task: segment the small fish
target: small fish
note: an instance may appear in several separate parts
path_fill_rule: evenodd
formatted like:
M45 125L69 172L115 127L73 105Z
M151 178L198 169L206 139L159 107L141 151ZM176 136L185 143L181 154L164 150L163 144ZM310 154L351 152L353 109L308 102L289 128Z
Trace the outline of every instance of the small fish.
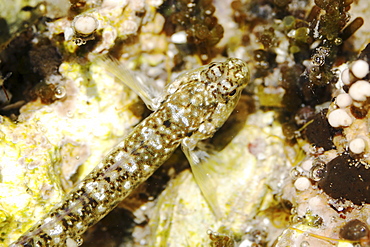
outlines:
M80 236L90 227L99 221L115 207L139 185L152 175L154 171L168 159L180 144L191 166L196 180L211 208L217 217L221 216L211 181L201 164L206 155L205 151L198 151L197 145L200 141L212 137L228 118L238 101L242 91L249 81L249 71L245 62L235 58L230 58L223 62L212 63L180 75L175 81L167 86L162 94L156 98L144 89L136 88L147 104L154 112L133 129L127 137L109 152L107 156L57 205L35 225L16 241L10 247L29 246L74 246L82 244ZM120 79L130 79L128 75L124 73Z

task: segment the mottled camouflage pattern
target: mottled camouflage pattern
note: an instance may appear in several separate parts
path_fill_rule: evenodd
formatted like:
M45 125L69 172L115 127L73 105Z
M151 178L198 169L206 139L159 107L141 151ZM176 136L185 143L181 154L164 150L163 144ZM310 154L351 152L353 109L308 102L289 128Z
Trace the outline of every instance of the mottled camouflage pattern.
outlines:
M91 173L78 184L71 192L42 219L11 246L67 246L79 240L82 233L100 220L139 185L152 175L155 170L166 161L181 143L195 144L199 141L210 137L222 126L234 108L240 96L242 90L246 85L249 79L249 74L246 63L238 59L229 59L224 62L210 64L182 75L166 88L165 92L160 100L161 103L157 110L144 120L96 166Z

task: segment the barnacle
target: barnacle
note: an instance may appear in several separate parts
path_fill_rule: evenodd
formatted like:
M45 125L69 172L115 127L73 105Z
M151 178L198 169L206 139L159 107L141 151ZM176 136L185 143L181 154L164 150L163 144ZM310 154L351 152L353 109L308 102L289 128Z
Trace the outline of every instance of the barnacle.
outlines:
M97 29L99 25L99 23L94 16L88 15L79 15L74 18L74 19L72 23L72 27L74 32L74 36L73 38L74 42L78 45L81 45L86 44L87 41L90 40L94 39L94 33Z

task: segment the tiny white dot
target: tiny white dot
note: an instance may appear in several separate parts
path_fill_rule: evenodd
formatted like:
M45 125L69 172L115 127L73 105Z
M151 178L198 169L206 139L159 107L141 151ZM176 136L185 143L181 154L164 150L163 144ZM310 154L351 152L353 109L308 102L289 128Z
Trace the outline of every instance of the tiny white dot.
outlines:
M347 69L344 69L341 74L341 78L342 82L346 85L349 85L350 83L350 75L348 67Z
M96 19L94 17L86 15L81 15L83 16L76 16L73 23L74 30L78 33L82 34L83 35L89 35L93 33L97 28L98 27L98 23Z
M124 185L124 187L127 191L128 190L131 188L131 184L130 181L126 181Z
M77 222L76 224L76 228L79 229L81 229L83 226L82 222Z
M350 151L354 153L355 154L359 154L364 152L365 150L366 145L364 140L361 138L357 138L355 139L351 141L350 140L349 147Z
M125 170L131 173L134 173L136 171L138 167L136 163L131 162L130 166L129 164L125 164L124 166Z
M123 156L124 156L125 153L122 151L121 151L116 155L115 160L117 162L121 161Z
M73 239L71 238L67 238L66 241L66 246L69 247L78 247L78 246L77 242Z
M85 187L86 187L86 192L88 192L88 193L93 191L94 190L95 190L98 185L98 182L91 182L87 183Z
M351 125L353 121L351 117L345 110L341 109L336 109L329 113L328 118L329 124L333 127L347 127Z
M310 209L316 209L316 208L327 204L323 202L319 196L315 196L315 197L310 198L308 202L309 204Z
M353 75L360 79L364 78L369 72L369 65L366 61L362 60L357 60L352 64L351 68Z
M104 192L105 191L101 191L101 192L94 193L93 195L95 199L102 201L106 196Z
M55 227L49 230L49 235L53 236L54 235L58 235L62 233L63 232L63 228L62 226L58 224L59 225L53 226Z
M370 95L370 84L368 81L362 80L358 80L360 81L356 81L354 84L353 83L349 89L349 94L352 98L353 99L357 101L365 101Z
M350 95L346 93L341 93L343 94L339 94L336 98L336 103L340 108L344 108L351 105L352 103L352 99Z
M99 205L97 208L98 211L100 212L104 212L106 209L107 208L102 205Z
M313 161L311 159L307 159L309 160L304 160L306 161L302 162L301 167L306 171L310 171L311 167L312 169Z
M309 179L308 179L305 177L299 177L294 183L294 185L297 190L302 191L306 190L310 187L311 183L310 183Z

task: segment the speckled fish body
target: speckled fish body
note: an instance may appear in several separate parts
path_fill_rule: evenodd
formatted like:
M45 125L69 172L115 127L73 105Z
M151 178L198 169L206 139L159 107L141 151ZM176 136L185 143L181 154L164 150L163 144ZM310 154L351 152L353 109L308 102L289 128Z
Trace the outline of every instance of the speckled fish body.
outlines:
M246 85L249 79L249 74L246 63L238 59L231 58L223 62L210 64L182 75L166 88L158 107L154 112L134 128L132 132L107 155L69 194L33 227L10 246L64 246L73 245L86 230L100 220L139 185L152 175L155 170L166 161L180 144L187 147L196 145L198 141L211 137L224 123L234 108L240 96L242 90Z

